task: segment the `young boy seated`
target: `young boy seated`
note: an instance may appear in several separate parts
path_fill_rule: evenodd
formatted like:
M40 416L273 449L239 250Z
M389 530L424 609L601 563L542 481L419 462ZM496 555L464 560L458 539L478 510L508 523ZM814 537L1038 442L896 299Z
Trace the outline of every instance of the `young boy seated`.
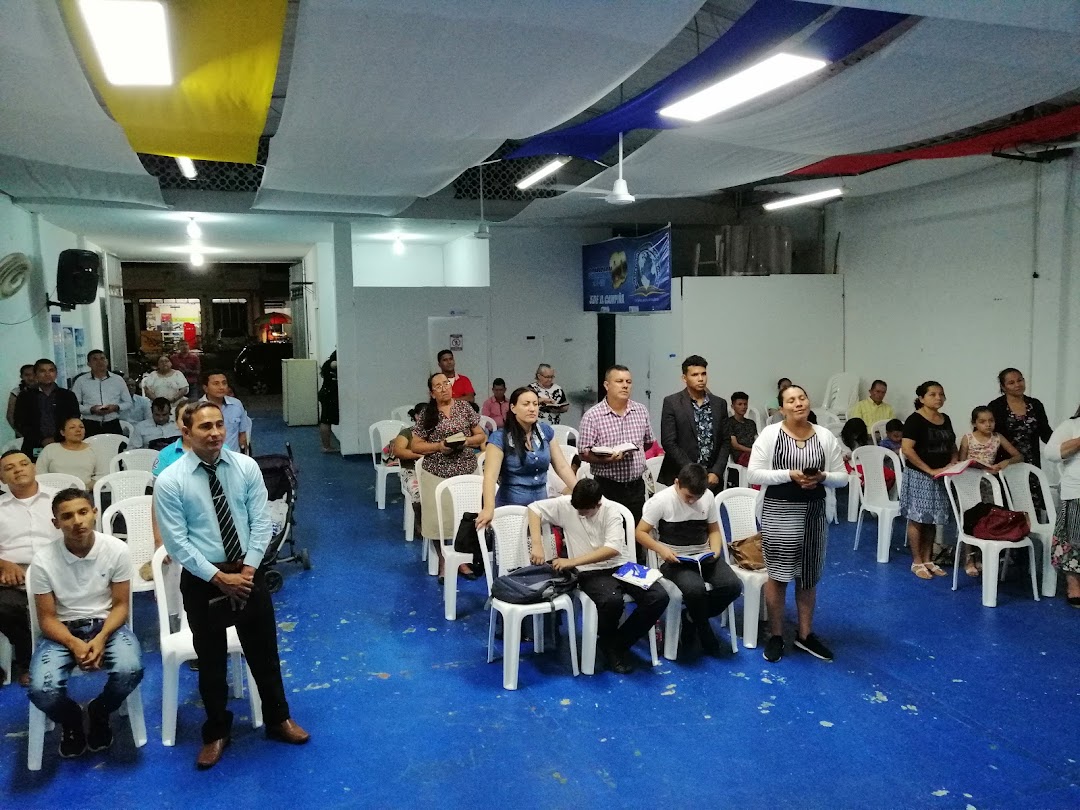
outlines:
M707 472L703 466L691 463L681 469L672 486L656 494L645 503L642 518L636 528L636 541L645 548L655 551L662 561L660 572L682 591L685 609L695 629L703 650L707 655L719 655L720 647L708 619L721 613L741 594L741 582L723 558L722 541L716 513L714 496L707 488ZM699 562L691 560L683 561L678 558L710 552L713 556ZM651 533L656 528L660 541L654 540Z
M530 561L536 565L546 561L542 533L542 519L562 528L568 556L550 561L556 570L577 569L579 588L593 600L598 612L597 642L609 668L621 675L633 671L633 661L628 649L648 632L665 612L669 599L662 586L656 583L647 589L615 579L613 575L624 563L633 562L632 552L625 548L626 533L621 513L603 498L599 484L593 479L584 479L576 484L571 494L534 502L529 505ZM624 611L623 594L630 595L636 605L632 614L620 625L619 621Z
M879 445L900 455L904 428L904 423L898 419L891 419L886 424L886 437L880 440Z
M38 549L32 560L28 588L34 596L42 636L31 660L29 700L63 729L58 753L65 758L77 757L87 751L107 750L114 741L108 718L140 683L143 675L139 642L127 626L132 565L128 546L117 538L94 532L97 511L88 492L73 487L57 492L52 503L54 525L62 531L63 539ZM87 705L88 733L84 728L83 709L67 695L67 681L75 665L87 672L105 670L109 673L103 692Z
M757 437L757 424L751 419L747 418L748 404L748 395L741 391L735 391L730 398L733 415L728 418L724 429L730 437L731 449L731 458L738 464L744 466L748 464L750 454L753 444Z

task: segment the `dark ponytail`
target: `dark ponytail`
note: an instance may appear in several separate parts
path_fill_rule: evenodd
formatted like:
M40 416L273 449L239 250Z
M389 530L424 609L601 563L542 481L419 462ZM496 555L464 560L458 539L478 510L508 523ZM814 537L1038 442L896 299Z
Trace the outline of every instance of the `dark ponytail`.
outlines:
M422 420L420 423L421 428L428 433L434 430L439 421L439 410L433 392L432 385L432 381L435 376L446 376L440 371L430 374L427 380L427 386L429 391L430 397L429 401L422 412Z

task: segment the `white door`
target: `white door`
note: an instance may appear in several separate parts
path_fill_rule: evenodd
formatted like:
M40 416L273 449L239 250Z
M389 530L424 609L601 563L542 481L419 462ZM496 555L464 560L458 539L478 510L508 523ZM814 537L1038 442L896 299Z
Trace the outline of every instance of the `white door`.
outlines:
M488 337L486 319L481 316L446 316L428 318L429 355L431 359L431 370L435 371L437 367L435 359L438 352L449 348L454 351L457 372L466 376L471 380L476 393L476 403L480 404L490 396L490 386L488 356Z

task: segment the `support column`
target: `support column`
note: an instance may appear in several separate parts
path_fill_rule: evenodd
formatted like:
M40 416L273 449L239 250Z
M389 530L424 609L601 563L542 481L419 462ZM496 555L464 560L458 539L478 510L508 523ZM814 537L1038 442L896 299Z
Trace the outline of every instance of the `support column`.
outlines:
M335 290L336 344L338 348L338 379L340 410L340 420L338 435L342 455L361 453L361 438L362 428L359 422L359 404L360 392L358 352L359 338L353 291L354 284L351 227L350 222L334 222L333 227L333 270Z

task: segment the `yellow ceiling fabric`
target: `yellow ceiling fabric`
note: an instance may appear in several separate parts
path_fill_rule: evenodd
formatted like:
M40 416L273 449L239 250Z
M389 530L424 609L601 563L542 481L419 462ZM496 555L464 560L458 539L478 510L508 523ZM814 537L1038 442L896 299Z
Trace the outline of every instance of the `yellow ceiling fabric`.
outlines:
M107 81L76 0L62 0L62 8L72 37L96 91L136 152L255 164L275 80L288 0L186 0L165 3L174 83L168 87L113 86Z

